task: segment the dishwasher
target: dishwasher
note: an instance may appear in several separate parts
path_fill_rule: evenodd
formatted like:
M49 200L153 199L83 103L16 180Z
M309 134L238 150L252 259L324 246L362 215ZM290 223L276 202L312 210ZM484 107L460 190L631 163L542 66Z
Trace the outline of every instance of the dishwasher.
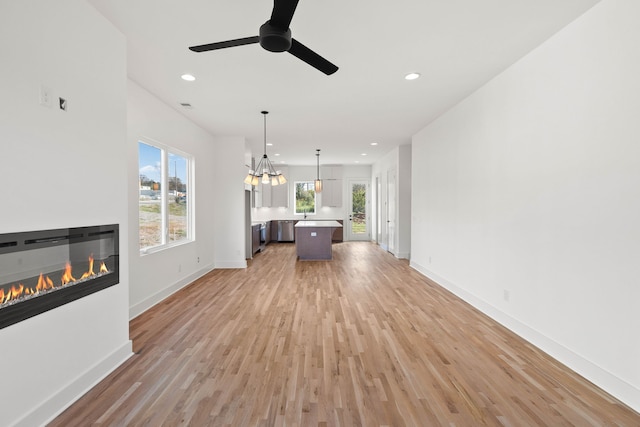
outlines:
M294 242L294 220L278 220L278 232L277 234L279 242Z

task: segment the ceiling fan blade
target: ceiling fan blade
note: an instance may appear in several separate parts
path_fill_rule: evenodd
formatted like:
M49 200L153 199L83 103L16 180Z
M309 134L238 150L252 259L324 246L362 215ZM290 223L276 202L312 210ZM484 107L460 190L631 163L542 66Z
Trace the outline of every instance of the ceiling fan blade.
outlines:
M274 0L274 5L270 21L271 25L272 25L285 31L288 29L297 6L299 0Z
M220 42L188 47L190 50L196 52L202 52L232 47L250 44L259 43L259 37L257 36L243 38L231 40Z
M319 55L296 40L292 38L292 44L288 52L327 75L331 75L337 71L338 67Z

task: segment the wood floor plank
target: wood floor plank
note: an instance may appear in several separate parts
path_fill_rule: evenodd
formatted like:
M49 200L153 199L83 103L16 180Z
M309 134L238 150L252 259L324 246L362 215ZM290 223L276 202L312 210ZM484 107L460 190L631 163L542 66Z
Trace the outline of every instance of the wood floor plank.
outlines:
M294 244L271 244L253 259L246 270L214 270L130 322L130 334L136 354L49 424L53 426L407 426L640 426L640 415L423 276L370 242L346 242L334 245L332 261L296 261Z

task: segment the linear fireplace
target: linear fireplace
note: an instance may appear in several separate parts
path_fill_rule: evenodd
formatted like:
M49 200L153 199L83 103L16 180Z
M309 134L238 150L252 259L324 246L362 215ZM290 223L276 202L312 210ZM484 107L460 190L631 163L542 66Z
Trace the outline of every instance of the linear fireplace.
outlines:
M0 234L0 329L73 301L119 283L119 225L108 225Z

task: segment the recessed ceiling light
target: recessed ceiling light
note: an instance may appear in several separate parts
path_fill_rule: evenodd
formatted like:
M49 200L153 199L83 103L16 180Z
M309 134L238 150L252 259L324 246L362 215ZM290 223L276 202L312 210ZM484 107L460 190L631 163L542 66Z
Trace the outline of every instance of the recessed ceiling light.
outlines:
M367 153L363 153L360 155L364 156L367 156Z
M280 156L280 154L279 153L275 153L274 156Z
M268 143L265 145L269 146L273 146L273 144L272 143Z
M421 74L414 72L411 73L407 74L405 77L406 80L414 80L419 78Z
M356 160L355 163L360 163L360 161Z
M193 75L189 74L184 74L180 77L184 80L187 81L195 81L195 77Z
M372 146L376 146L379 144L377 142L373 142L369 144Z

